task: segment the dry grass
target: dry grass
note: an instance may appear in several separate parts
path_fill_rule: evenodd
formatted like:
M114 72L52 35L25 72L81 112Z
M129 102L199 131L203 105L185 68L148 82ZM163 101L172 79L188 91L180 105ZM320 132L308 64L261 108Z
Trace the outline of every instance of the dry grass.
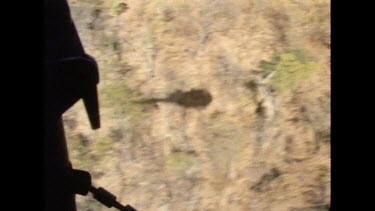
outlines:
M215 210L223 208L234 210L278 210L285 211L309 206L318 203L327 203L329 196L329 144L327 132L329 128L329 58L329 0L300 1L284 0L261 1L257 0L205 0L199 1L173 0L127 0L128 9L119 13L120 0L87 2L83 0L76 0L75 5L88 10L83 14L73 10L73 16L76 20L85 15L78 27L87 52L97 58L101 73L100 96L103 127L95 132L90 131L85 122L87 118L82 107L73 108L66 121L71 127L67 128L69 147L73 166L95 172L92 179L102 186L111 188L121 199L126 200L140 210ZM179 89L185 91L193 89L207 89L212 95L212 102L203 109L188 108L165 102L158 102L151 105L131 102L140 99L165 97ZM275 71L275 78L261 88L274 87L282 92L267 95L256 93L260 88L247 89L245 84L259 72L264 76ZM274 118L263 125L258 125L261 118L256 112L259 103L255 100L269 98L275 110ZM254 191L251 187L267 175L273 167L282 173L276 178L262 183L261 191ZM258 157L253 155L258 135L266 137ZM84 211L97 204L90 201L80 201L79 205ZM275 55L281 59L272 62ZM324 198L314 197L322 193ZM90 139L88 146L85 138ZM96 9L101 11L95 15Z

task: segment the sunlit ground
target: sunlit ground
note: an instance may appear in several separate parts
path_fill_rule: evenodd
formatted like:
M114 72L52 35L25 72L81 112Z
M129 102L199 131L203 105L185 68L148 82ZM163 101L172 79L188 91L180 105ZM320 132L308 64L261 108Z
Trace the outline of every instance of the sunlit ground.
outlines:
M229 210L280 211L327 210L330 203L330 3L326 0L297 2L289 0L257 1L233 0L199 0L187 1L135 0L77 1L69 0L72 15L87 53L95 57L99 65L100 73L99 95L102 127L94 132L91 128L81 101L64 114L64 120L70 156L74 168L88 171L92 174L94 186L103 187L115 194L120 202L131 205L139 210ZM85 211L115 210L101 205L89 196L77 196L78 209Z

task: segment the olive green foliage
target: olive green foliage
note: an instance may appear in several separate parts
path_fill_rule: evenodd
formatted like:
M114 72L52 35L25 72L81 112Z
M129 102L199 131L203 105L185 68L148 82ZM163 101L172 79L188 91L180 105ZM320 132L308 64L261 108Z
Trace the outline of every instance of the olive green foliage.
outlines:
M140 95L120 83L118 84L104 86L106 87L100 93L102 105L100 106L107 108L114 108L114 112L111 113L114 115L113 118L122 117L126 116L126 117L130 118L131 122L136 123L140 121L144 117L147 115L147 108L151 106L151 105L135 103L135 99L139 99Z
M95 167L100 163L105 162L106 158L110 157L112 148L111 147L113 142L110 138L104 137L96 137L95 140L92 139L88 136L81 133L77 134L72 133L68 133L67 136L70 154L71 159L74 160L74 164L78 169L82 169L90 171L95 171Z
M165 161L166 169L166 171L170 174L175 176L179 178L184 176L186 172L196 161L196 160L193 154L184 152L172 152L172 153L168 155Z
M289 53L285 53L275 57L269 62L261 62L260 67L264 75L267 75L273 72L275 72L269 84L274 88L280 93L291 91L297 88L299 84L302 80L306 78L315 70L320 67L318 62L310 61L299 51Z

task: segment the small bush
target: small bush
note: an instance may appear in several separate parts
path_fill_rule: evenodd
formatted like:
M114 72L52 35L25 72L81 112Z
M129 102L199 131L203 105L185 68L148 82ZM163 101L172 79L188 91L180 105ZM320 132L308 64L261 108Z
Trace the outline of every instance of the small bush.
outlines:
M309 76L313 71L319 67L319 63L310 61L306 58L302 52L298 51L293 51L295 52L281 54L280 56L275 57L269 62L261 62L260 67L264 75L267 75L272 72L275 72L273 77L270 82L270 84L274 89L280 93L282 93L296 89L301 81L303 79Z
M140 97L137 92L130 89L120 83L113 85L108 85L103 89L102 89L100 94L101 98L101 103L102 101L101 107L114 109L112 118L126 118L124 117L130 118L131 122L135 124L142 120L143 117L147 114L146 107L150 107L150 105L135 103L134 104L133 100Z
M183 177L186 171L195 163L195 159L194 155L189 153L183 152L172 152L166 159L165 163L166 165L166 171L170 174L175 176L178 178Z

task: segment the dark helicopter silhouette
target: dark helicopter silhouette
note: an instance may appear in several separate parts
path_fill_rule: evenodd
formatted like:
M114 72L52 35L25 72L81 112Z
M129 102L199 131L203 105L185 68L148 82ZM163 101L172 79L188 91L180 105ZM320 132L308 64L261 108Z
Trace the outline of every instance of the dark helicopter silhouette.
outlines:
M186 92L179 90L176 91L170 94L168 97L164 98L153 98L135 101L132 102L139 103L151 103L164 102L175 103L181 106L186 107L205 107L209 104L210 104L212 100L212 95L207 91L209 90L201 89L190 89L192 90Z

